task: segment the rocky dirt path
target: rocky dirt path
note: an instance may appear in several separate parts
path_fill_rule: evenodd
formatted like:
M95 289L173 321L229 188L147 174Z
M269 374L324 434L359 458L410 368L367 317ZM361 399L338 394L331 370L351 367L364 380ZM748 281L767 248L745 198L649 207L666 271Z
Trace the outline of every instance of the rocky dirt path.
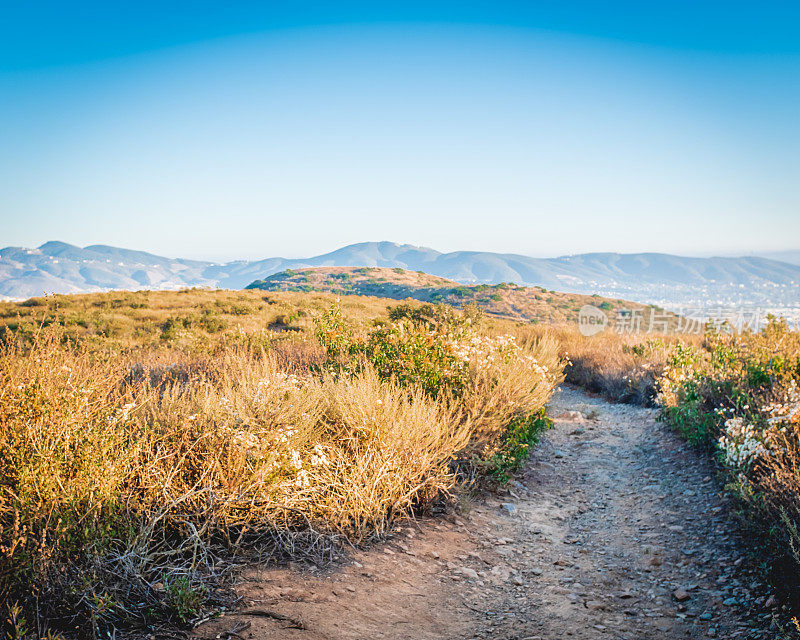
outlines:
M608 403L565 387L552 400L550 411L557 421L506 496L487 496L462 515L404 525L386 543L358 553L325 572L295 568L253 569L245 574L237 588L249 613L232 614L196 629L196 638L301 638L307 640L350 638L430 638L575 639L771 638L769 607L774 603L749 567L735 524L711 468L655 419L654 410ZM263 614L279 613L283 620Z

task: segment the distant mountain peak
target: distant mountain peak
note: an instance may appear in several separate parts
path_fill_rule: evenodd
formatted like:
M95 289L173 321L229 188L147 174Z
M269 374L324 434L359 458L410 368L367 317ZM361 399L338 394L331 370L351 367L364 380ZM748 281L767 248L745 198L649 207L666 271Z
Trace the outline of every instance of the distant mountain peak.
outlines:
M52 240L44 243L37 248L44 254L52 255L65 251L81 251L81 247L60 241Z
M440 252L430 248L385 240L352 244L321 255L298 259L272 258L255 261L231 261L223 264L205 261L166 258L145 252L104 245L92 245L83 248L60 241L48 241L35 250L13 247L0 250L0 296L22 298L51 293L89 292L116 289L177 289L196 286L242 288L255 281L285 270L312 267L385 267L419 271L467 284L493 284L511 282L582 294L596 294L670 306L708 301L733 305L800 306L800 266L759 257L733 258L691 258L659 253L620 254L605 252L571 255L545 259L521 255L474 251Z

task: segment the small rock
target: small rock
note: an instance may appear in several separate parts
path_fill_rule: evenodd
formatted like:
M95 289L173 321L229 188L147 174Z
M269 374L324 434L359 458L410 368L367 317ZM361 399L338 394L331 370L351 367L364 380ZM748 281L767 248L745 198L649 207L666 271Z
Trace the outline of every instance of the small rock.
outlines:
M737 606L739 603L737 599L733 597L730 597L723 600L722 604L726 606Z
M477 580L479 576L475 570L471 568L467 567L462 567L460 570L461 574L470 579Z
M585 603L585 607L590 610L595 611L601 610L605 610L606 608L605 604L599 601L591 600Z
M770 595L766 602L765 603L765 607L768 608L773 608L777 606L778 602L777 598L773 595Z
M679 588L672 593L673 597L676 601L680 602L684 602L690 598L689 594L683 589Z
M555 451L554 452L554 457L557 459L561 459L565 457L565 455L562 451L558 450L557 450Z
M517 506L512 503L503 503L500 507L510 515L514 516L518 513Z
M539 576L543 574L543 570L539 568L535 568L531 569L531 571L534 575Z

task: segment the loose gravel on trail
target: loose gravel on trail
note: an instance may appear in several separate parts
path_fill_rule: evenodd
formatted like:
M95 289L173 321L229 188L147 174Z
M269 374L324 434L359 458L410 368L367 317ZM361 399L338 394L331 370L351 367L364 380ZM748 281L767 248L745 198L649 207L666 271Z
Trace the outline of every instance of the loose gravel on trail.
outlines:
M655 410L609 403L565 386L554 396L549 409L556 427L546 434L523 471L504 493L487 496L466 507L463 514L402 525L387 542L354 553L331 569L317 570L299 567L253 568L244 573L237 587L245 612L232 613L196 629L195 638L428 638L575 639L775 638L770 615L777 603L751 566L741 532L710 465L656 419Z

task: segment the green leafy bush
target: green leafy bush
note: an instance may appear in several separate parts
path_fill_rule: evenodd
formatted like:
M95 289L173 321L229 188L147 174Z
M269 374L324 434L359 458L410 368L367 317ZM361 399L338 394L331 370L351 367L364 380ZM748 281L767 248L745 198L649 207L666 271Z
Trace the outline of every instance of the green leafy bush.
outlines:
M508 482L512 474L520 469L529 455L531 447L537 445L542 433L553 426L552 420L547 417L543 410L514 418L507 426L498 451L492 455L488 462L488 469L491 474L503 483Z
M763 527L763 540L771 542L771 566L778 585L796 611L800 610L800 538L797 534L800 521L800 449L800 333L789 330L786 322L771 318L762 332L737 335L709 332L700 348L693 348L678 344L673 347L666 369L658 382L662 417L692 443L711 450L728 471L733 489L742 500L754 522Z

